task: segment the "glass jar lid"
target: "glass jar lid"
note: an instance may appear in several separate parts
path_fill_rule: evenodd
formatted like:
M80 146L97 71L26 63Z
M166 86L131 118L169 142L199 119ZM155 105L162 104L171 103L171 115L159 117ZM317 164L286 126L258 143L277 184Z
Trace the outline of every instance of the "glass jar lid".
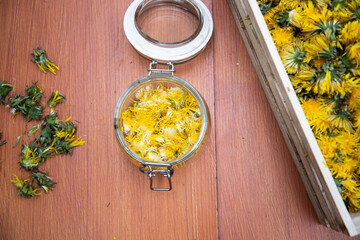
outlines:
M132 46L145 58L151 60L155 59L160 63L166 63L171 62L176 64L186 62L194 58L204 49L212 34L213 30L213 21L209 9L199 0L135 0L128 8L124 17L124 30L127 37Z

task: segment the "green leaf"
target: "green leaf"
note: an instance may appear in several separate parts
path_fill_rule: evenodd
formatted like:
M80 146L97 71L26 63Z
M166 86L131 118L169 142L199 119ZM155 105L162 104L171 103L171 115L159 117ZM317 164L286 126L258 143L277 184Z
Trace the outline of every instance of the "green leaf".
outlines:
M6 140L2 141L1 142L2 134L0 131L0 146L5 145L7 143Z
M21 136L19 136L18 135L17 140L14 146L12 147L14 148L19 144Z
M5 104L5 99L6 97L14 87L15 86L11 85L5 81L0 81L0 101L4 106Z
M47 175L46 171L43 172L39 171L37 172L33 172L31 176L31 177L39 187L44 189L46 194L47 194L49 190L52 191L56 183L52 181L52 178Z

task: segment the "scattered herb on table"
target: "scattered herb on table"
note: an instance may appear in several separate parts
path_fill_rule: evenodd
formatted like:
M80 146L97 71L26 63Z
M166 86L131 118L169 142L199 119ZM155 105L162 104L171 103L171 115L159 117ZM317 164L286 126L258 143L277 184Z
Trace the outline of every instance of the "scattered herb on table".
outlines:
M14 148L19 144L21 136L18 136L16 141L13 147Z
M5 99L6 97L15 86L10 84L5 81L0 81L0 101L4 106L5 104Z
M54 91L51 95L48 101L48 104L50 108L52 108L56 106L58 104L66 101L66 99L64 95L58 91Z
M2 133L0 132L0 146L5 145L7 143L6 140L1 141L3 140L1 140L2 138Z
M325 1L317 0L301 1L279 0L281 1L259 0L259 5L285 68L301 103L305 114L316 138L320 148L345 204L350 212L356 212L360 211L360 104L360 0L338 1Z
M64 121L60 121L55 110L51 109L49 114L40 125L41 126L35 125L25 132L31 135L40 129L41 130L37 137L35 137L31 143L24 143L22 146L21 159L19 163L22 168L31 172L31 176L40 189L41 187L46 193L53 188L55 184L45 171L40 171L39 166L49 158L61 154L68 154L72 155L74 147L82 145L86 142L80 137L75 139L76 131L76 125L69 121L70 117Z
M31 197L36 196L41 194L36 192L39 190L36 187L35 190L32 184L34 184L29 180L31 179L24 180L20 180L15 174L13 180L11 180L17 188L18 190L18 195L21 196L28 198Z
M40 120L42 116L43 112L43 108L42 107L39 103L41 98L43 94L43 90L42 90L38 87L36 83L35 83L31 86L26 86L26 91L27 95L22 95L18 94L12 97L9 97L9 104L11 113L15 116L16 114L20 112L28 121L30 121L34 119L36 120Z
M32 52L33 57L32 61L37 64L38 68L43 72L49 71L56 75L56 70L59 70L58 66L57 66L49 60L46 54L45 50L38 47L38 48L33 50L33 54Z
M68 154L72 155L74 147L82 145L85 143L82 137L76 138L77 126L70 121L71 116L64 121L59 120L56 112L54 108L59 103L65 102L66 99L64 95L58 91L54 91L49 98L48 103L51 108L49 114L43 119L41 123L33 126L24 132L28 137L33 136L31 141L22 144L19 165L26 170L30 172L32 181L28 180L20 180L16 175L12 181L18 189L19 196L30 197L38 195L41 188L47 193L54 188L55 182L48 176L46 171L40 171L39 166L49 158L61 154ZM44 92L35 84L26 88L26 96L19 95L9 98L9 104L11 111L14 115L19 112L30 120L41 120L42 116L42 107L38 104ZM19 136L14 147L16 147L20 140ZM35 184L39 188L34 188ZM37 111L32 108L36 107Z
M54 188L56 183L52 181L52 178L48 176L46 171L43 172L39 171L37 172L32 172L32 173L31 177L34 181L40 188L44 189L45 193L47 194L48 192L54 190L51 188Z

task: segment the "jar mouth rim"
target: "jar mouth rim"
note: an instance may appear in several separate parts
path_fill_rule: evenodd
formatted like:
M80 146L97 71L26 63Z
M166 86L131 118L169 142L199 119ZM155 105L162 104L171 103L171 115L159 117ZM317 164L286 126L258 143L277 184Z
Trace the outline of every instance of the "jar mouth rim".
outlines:
M160 0L143 0L137 8L135 12L135 25L138 32L146 39L152 43L156 45L167 47L169 48L176 47L183 45L191 41L196 38L199 34L203 26L203 16L200 10L196 4L192 1L182 1ZM153 38L142 29L139 23L139 19L141 15L149 9L163 6L170 5L179 8L192 14L197 18L198 24L194 32L189 36L181 40L174 42L166 42Z
M186 0L190 4L188 9L193 9L194 13L200 17L200 24L191 36L179 42L173 43L166 43L153 39L141 30L138 25L137 20L139 15L146 4L148 2L160 3L166 0L134 0L128 8L124 16L123 26L126 37L138 53L145 58L151 60L155 59L160 63L166 63L170 61L176 64L184 63L194 58L200 54L210 40L213 30L213 20L210 11L201 0ZM170 2L174 4L185 0L168 0L165 2ZM136 13L138 14L136 18Z
M184 161L188 159L194 154L195 154L201 145L205 137L208 126L208 112L204 101L201 96L195 88L190 84L184 80L175 76L170 75L166 74L154 74L142 78L136 81L129 86L123 93L120 97L115 108L114 117L114 122L115 132L118 140L120 144L127 154L135 160L143 165L149 165L161 167L166 166L172 166ZM162 162L150 161L137 155L128 145L125 140L121 131L121 126L119 126L121 121L121 112L123 105L134 90L140 86L152 83L156 83L165 82L165 81L172 82L184 88L189 91L191 95L195 98L199 105L200 110L204 114L201 114L201 126L199 135L196 141L193 145L190 150L180 157L173 160L169 162Z

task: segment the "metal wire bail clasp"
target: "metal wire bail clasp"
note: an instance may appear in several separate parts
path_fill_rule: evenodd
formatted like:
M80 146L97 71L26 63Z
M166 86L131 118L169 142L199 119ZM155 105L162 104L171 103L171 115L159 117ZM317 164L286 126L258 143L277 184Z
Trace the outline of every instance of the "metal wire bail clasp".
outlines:
M174 69L174 64L170 61L167 63L169 67L169 69L157 69L157 64L158 64L156 60L153 60L150 64L148 69L149 73L148 75L151 75L153 73L167 73L173 75L174 75L175 70Z
M174 170L173 170L171 166L162 164L156 164L155 162L156 167L167 167L167 169L153 169L151 165L149 164L144 164L140 166L140 171L148 175L148 176L150 180L150 189L154 191L170 191L172 188L171 179L171 175L172 175ZM162 174L165 177L167 177L169 183L169 187L167 188L157 188L153 187L153 179L156 175L156 173Z

